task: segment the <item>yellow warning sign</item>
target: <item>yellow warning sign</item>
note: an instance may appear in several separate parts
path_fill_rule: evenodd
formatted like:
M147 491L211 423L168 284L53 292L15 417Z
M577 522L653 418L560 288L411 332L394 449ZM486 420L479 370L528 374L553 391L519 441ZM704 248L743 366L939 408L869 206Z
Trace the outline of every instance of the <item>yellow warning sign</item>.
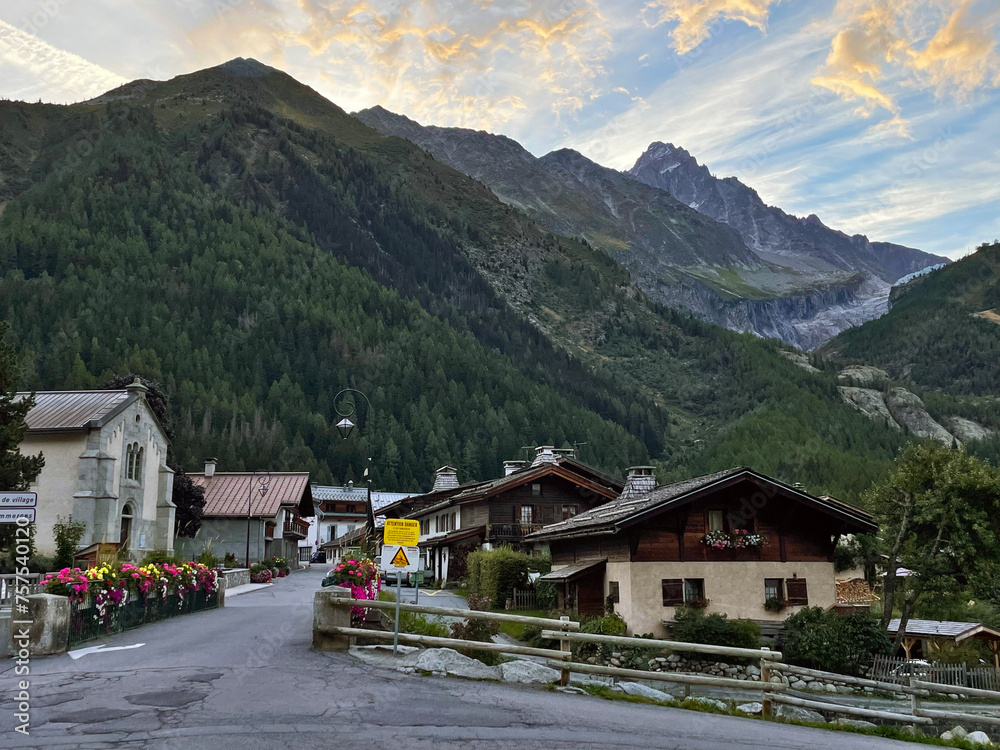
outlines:
M406 519L385 519L383 544L390 545L413 546L418 544L420 534L418 521Z
M399 547L392 559L390 564L394 567L401 568L408 567L410 563L404 551L404 547Z

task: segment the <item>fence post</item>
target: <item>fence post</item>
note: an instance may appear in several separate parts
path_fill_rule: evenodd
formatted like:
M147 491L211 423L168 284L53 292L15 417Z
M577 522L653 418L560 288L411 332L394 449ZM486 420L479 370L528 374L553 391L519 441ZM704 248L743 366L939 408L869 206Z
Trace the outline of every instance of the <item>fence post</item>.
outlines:
M919 696L914 692L910 692L910 701L911 715L915 717L917 716L917 712L919 708ZM910 674L908 682L910 689L915 688L916 675ZM917 729L917 725L915 722L910 726L916 736Z
M768 654L764 654L761 658L760 667L760 678L762 685L762 716L770 718L773 714L773 710L769 685L772 674ZM762 647L762 651L769 651L770 649L766 647Z
M570 682L570 669L567 667L563 667L560 671L560 686L568 686ZM569 652L571 648L569 640L562 638L560 641L560 651ZM560 619L563 622L569 622L570 618L567 616L561 616ZM567 625L561 626L561 632L565 634Z

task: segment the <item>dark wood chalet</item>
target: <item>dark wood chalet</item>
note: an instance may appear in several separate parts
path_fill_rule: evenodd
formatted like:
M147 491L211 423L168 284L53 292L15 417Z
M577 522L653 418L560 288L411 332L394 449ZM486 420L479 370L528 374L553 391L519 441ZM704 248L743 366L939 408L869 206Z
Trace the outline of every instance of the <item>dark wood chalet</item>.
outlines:
M586 615L602 613L609 597L634 632L663 634L679 606L705 607L707 611L766 622L779 622L804 604L830 607L837 603L833 551L842 535L876 532L876 525L868 513L829 497L818 497L743 467L648 490L652 471L641 466L631 470L621 498L531 534L525 542L548 545L553 561L553 571L543 578L558 584L561 607Z
M568 519L618 497L623 487L621 482L575 460L571 452L544 446L536 450L536 458L529 467L524 461L507 461L504 465L504 476L494 480L460 485L454 468L445 466L436 472L434 488L428 493L407 498L382 510L386 516L420 520L420 545L425 568L431 571L435 579L458 580L465 574L465 558L469 551L480 546L490 548L505 544L521 549L526 535L543 529L548 525ZM537 554L542 554L543 546L534 545Z

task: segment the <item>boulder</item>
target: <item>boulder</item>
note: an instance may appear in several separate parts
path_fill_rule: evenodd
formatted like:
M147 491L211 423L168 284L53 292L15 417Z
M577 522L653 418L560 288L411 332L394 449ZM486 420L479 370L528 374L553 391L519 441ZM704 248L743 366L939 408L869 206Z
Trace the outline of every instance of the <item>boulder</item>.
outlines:
M968 734L964 739L969 742L975 745L991 745L993 744L989 736L985 732L979 731L975 731Z
M751 702L736 706L737 710L747 714L759 714L763 711L763 706L761 702Z
M616 686L628 695L639 696L658 701L672 701L672 696L666 693L647 686L640 683L628 682L619 682Z
M968 736L968 732L961 726L957 726L952 729L941 734L940 738L946 740L964 739Z
M779 705L775 711L775 715L780 718L797 721L816 723L824 723L826 719L819 713L809 709L786 705Z
M989 438L993 436L993 431L973 421L956 416L946 417L942 419L943 424L958 440L963 442L981 440Z
M547 684L558 681L560 677L560 671L535 662L524 660L517 660L501 664L499 668L501 678L504 682L523 683L532 683Z
M847 726L857 728L875 728L878 726L871 722L854 719L838 718L835 723L841 726Z
M750 665L746 667L746 673L751 676L760 676L760 669L754 665Z
M842 381L850 381L862 386L873 385L878 385L890 379L889 375L886 371L876 367L867 365L853 365L845 368L838 373L838 379Z
M791 683L790 687L794 690L803 690L807 689L808 685L805 681L797 680Z
M457 676L478 679L500 679L500 672L498 668L488 666L477 660L463 655L450 648L443 648L439 649L427 649L420 656L414 665L417 669L434 673L445 673Z
M948 431L928 414L921 399L916 395L906 389L897 387L891 389L886 399L886 406L897 423L907 428L917 437L933 439L949 447L957 440Z
M705 697L692 697L694 698L689 698L684 701L684 705L693 705L706 708L711 708L726 711L730 710L728 704L722 701Z
M845 402L872 420L882 422L890 427L898 430L900 427L887 407L882 392L872 389L842 386L838 386L838 391Z

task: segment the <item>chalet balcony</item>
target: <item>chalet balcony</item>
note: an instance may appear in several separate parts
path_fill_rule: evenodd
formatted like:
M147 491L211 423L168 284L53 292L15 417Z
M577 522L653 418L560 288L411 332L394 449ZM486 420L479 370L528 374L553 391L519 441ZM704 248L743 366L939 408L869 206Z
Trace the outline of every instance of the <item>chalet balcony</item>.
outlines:
M298 520L293 519L289 519L284 522L283 533L283 537L292 537L305 538L308 533L308 525Z
M273 540L275 532L276 524L272 522L265 522L264 529L264 540Z
M492 542L509 542L520 541L527 535L542 529L544 524L533 524L511 523L509 524L492 524L487 527L487 538Z

